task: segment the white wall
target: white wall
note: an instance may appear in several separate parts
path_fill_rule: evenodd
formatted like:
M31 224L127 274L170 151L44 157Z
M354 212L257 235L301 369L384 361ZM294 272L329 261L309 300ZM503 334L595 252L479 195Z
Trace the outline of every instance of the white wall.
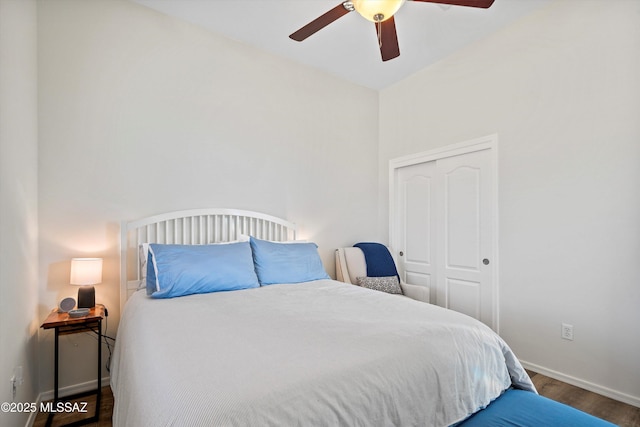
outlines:
M498 132L500 140L500 264L501 332L522 359L534 366L638 405L640 395L638 313L640 294L637 261L640 251L639 136L640 86L636 77L640 68L639 1L564 0L378 94L217 36L123 0L57 0L38 3L40 141L39 150L40 280L40 312L28 318L30 332L6 335L7 319L0 317L3 339L29 340L36 323L63 297L77 292L68 284L69 258L90 254L105 257L104 283L97 287L97 298L110 308L109 334L115 334L118 316L118 222L175 209L212 206L253 209L298 222L302 236L319 242L327 270L333 274L332 250L358 240L384 238L387 232L387 161L396 157ZM89 337L63 337L63 386L93 380L93 364L81 360L96 344ZM33 238L35 169L14 167L21 159L3 156L1 175L4 192L7 166L25 174L29 189L21 239ZM40 392L52 389L52 333L42 332L40 347ZM574 342L559 339L561 321L575 324ZM5 357L0 364L0 381L17 362ZM27 268L11 267L11 279L28 276ZM17 98L2 91L1 107ZM27 144L22 155L33 161L33 146ZM3 264L1 292L8 292ZM30 305L37 298L21 293ZM14 33L2 24L2 35Z
M13 397L9 380L21 365L25 382L17 388L15 402L35 402L38 392L38 365L36 356L38 320L37 262L38 258L37 227L37 84L36 5L35 0L0 0L0 237L0 402L13 402ZM30 413L0 413L0 426L24 426Z
M640 1L558 1L500 32L381 92L380 99L380 200L388 199L387 163L389 159L495 133L499 135L500 316L501 334L528 365L638 405L640 401L640 267L640 82ZM560 340L560 326L563 321L574 325L574 341ZM382 204L380 230L387 231L388 204Z
M205 207L222 207L254 210L296 221L302 237L318 242L327 272L334 274L333 249L364 239L376 239L377 226L377 147L378 97L377 93L247 47L133 3L115 0L59 0L38 3L40 112L40 298L43 313L63 297L77 293L68 283L70 257L79 256L104 257L104 282L96 287L96 299L109 307L109 333L114 336L118 320L119 222L174 210ZM95 342L91 337L67 336L61 345L64 363L61 386L94 380L93 362L82 361L84 354L93 361ZM41 333L41 391L52 390L52 333Z

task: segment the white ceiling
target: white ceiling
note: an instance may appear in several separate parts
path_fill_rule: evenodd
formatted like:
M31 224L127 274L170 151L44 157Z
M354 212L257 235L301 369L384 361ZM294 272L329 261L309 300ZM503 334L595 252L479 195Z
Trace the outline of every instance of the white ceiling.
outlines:
M324 71L357 84L374 89L382 89L447 56L458 49L492 33L553 0L498 0L488 9L483 9L407 1L395 16L401 56L386 62L381 61L374 24L366 20L355 12L347 14L302 42L296 42L288 38L290 34L342 2L339 0L132 0L137 3L201 26L213 32L289 59Z

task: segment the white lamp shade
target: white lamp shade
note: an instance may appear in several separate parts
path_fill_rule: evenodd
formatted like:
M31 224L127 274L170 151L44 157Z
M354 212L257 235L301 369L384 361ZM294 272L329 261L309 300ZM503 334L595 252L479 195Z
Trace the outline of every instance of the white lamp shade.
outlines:
M92 285L101 283L102 279L102 270L103 258L72 258L71 263L70 284L75 285Z
M352 2L356 11L365 18L373 22L377 22L376 16L380 14L383 18L380 21L384 21L392 17L400 8L404 4L405 0L353 0Z

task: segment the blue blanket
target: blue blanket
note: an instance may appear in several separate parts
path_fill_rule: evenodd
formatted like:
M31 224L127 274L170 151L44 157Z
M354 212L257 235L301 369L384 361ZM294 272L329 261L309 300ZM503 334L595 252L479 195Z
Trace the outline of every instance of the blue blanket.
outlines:
M396 276L400 282L400 278L394 261L388 249L383 245L379 243L365 242L355 244L354 247L360 248L364 254L367 267L367 277L383 277Z
M540 427L544 426L581 427L615 427L615 425L568 406L528 391L514 389L510 389L494 401L485 409L479 411L463 422L455 425L459 427Z

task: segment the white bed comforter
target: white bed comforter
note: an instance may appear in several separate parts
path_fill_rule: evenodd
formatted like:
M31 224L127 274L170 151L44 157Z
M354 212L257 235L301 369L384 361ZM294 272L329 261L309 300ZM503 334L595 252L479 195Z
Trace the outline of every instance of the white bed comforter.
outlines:
M307 283L275 285L255 289L190 296L166 300L149 299L142 291L131 297L121 319L111 371L111 383L115 396L113 426L447 426L462 420L497 397L513 383L520 388L535 390L528 376L505 342L486 326L467 316L432 305L328 280Z

